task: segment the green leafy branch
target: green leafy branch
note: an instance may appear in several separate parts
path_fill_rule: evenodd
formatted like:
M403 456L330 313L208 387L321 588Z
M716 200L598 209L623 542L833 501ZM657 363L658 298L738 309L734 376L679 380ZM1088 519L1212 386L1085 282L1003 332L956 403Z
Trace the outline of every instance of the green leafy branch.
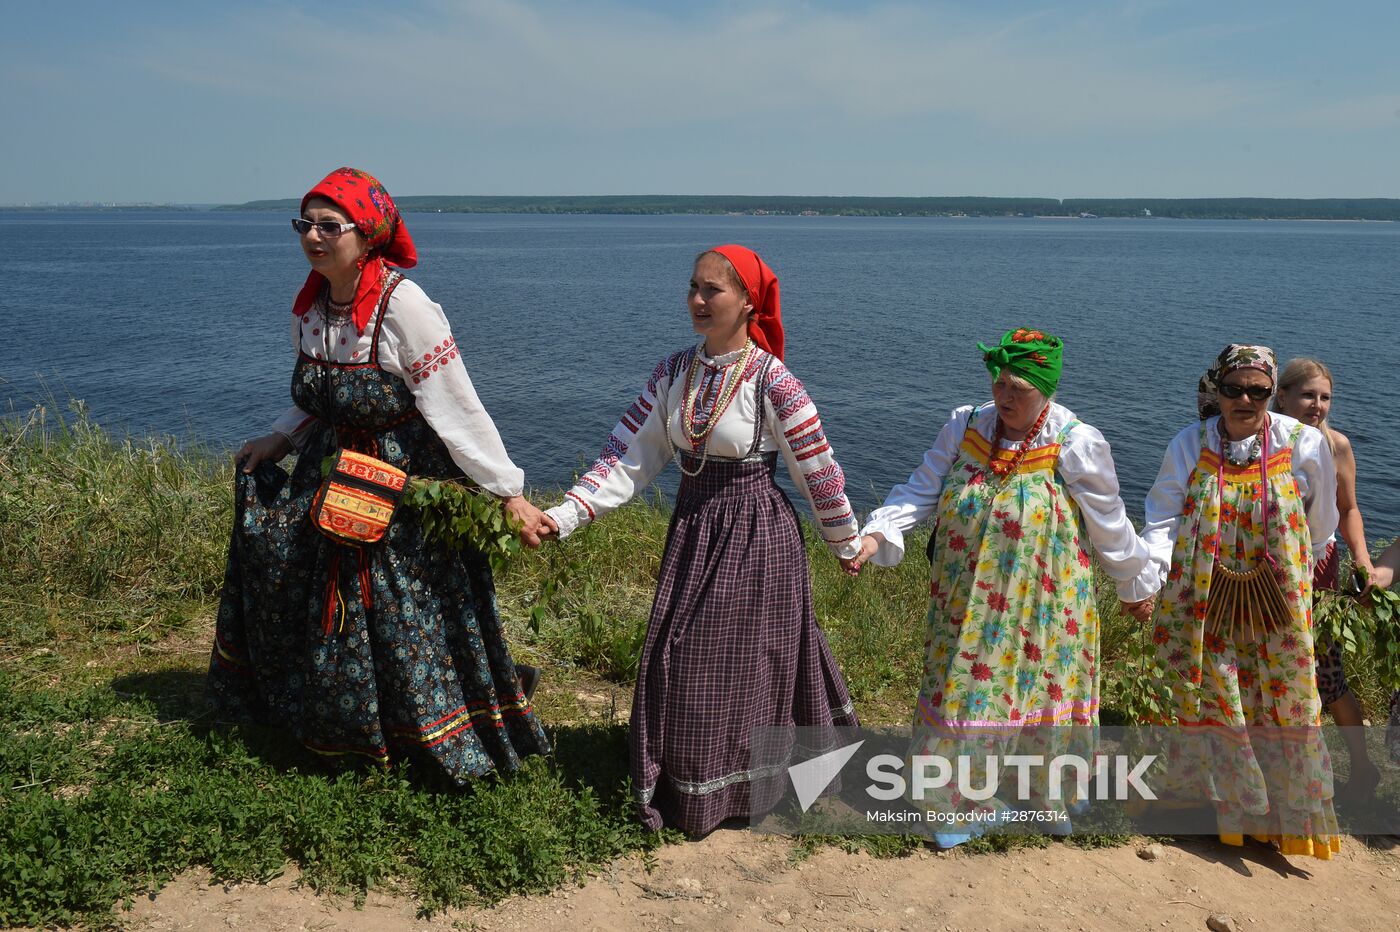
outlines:
M521 552L518 527L506 512L502 503L493 496L475 491L455 481L409 478L401 503L418 511L425 534L431 539L453 549L475 548L487 557L494 572L502 572L510 558Z
M1314 606L1314 625L1317 638L1332 641L1348 658L1358 658L1369 653L1375 662L1380 685L1387 691L1400 690L1400 594L1375 586L1359 595L1330 591L1320 592Z

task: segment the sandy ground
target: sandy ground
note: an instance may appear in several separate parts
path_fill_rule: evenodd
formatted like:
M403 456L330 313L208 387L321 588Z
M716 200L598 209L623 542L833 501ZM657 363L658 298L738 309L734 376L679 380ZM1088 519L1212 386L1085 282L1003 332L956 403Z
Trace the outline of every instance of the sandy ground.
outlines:
M1374 849L1350 838L1332 862L1286 858L1258 845L1234 850L1203 840L1164 845L1153 861L1139 855L1148 843L1085 852L1065 845L994 855L926 852L889 861L827 848L795 864L790 841L723 829L697 842L672 845L658 852L650 872L638 858L618 861L587 881L544 896L513 898L491 907L454 910L426 919L418 918L413 900L374 893L360 910L352 902L316 896L288 875L264 885L217 886L197 873L187 874L118 917L123 927L135 930L240 929L295 930L563 929L572 930L696 929L1031 930L1207 929L1210 918L1226 915L1239 930L1347 929L1393 931L1400 927L1400 849Z
M267 884L218 885L200 871L188 872L114 917L122 928L147 931L244 929L277 932L399 932L403 930L595 930L718 929L758 932L765 929L954 930L1108 930L1207 929L1211 917L1228 916L1235 930L1400 930L1400 841L1372 848L1350 838L1334 861L1287 858L1259 845L1234 850L1206 840L1164 844L1153 861L1139 856L1150 842L1088 852L1064 844L994 856L930 851L888 860L826 848L804 860L794 859L791 840L723 828L702 840L667 846L656 853L650 871L638 857L616 861L586 881L542 896L515 897L489 907L457 909L420 919L414 899L375 891L359 909L350 898L319 896L300 884L294 868ZM573 683L564 703L542 688L543 698L582 720L624 721L629 690L609 684L579 691Z

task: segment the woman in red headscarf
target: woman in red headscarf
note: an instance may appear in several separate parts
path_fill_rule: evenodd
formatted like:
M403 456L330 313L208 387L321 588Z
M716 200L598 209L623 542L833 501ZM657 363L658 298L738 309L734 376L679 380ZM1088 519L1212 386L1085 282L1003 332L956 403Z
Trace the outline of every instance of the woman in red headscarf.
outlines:
M443 311L398 270L417 264L415 247L386 189L365 172L341 167L308 192L293 225L312 270L293 305L292 338L297 357L290 390L294 404L264 435L239 449L235 520L210 667L209 693L221 720L260 722L286 728L312 750L329 757L360 756L387 764L393 751L428 759L457 784L495 768L514 770L523 757L549 750L503 637L489 564L479 552L456 553L428 543L413 511L399 508L380 544L348 547L318 533L309 517L324 458L342 447L372 455L414 476L462 477L501 498L533 547L549 524L522 496L524 473L514 465L470 381ZM294 449L301 454L290 476L275 464Z
M597 462L548 514L564 537L634 497L675 457L682 474L639 668L630 723L631 774L643 821L654 830L667 823L697 835L726 819L764 812L783 790L784 762L755 770L748 741L753 728L803 726L816 729L815 741L804 734L804 746L835 744L834 726L856 724L847 689L814 615L807 562L796 512L772 479L779 456L815 514L821 535L844 565L858 552L857 525L844 491L844 478L803 384L784 367L779 284L771 269L750 249L726 244L697 256L689 289L689 318L701 341L660 361L642 392L611 433Z

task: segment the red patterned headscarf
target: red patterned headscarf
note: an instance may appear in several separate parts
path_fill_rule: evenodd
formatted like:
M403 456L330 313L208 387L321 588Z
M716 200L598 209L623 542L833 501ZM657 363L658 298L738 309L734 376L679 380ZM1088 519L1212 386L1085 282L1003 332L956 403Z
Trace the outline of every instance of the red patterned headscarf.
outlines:
M303 196L301 207L303 212L309 199L319 197L331 201L347 215L367 242L369 249L364 258L352 314L357 330L363 332L377 303L387 263L409 269L417 263L416 249L396 207L384 186L369 173L343 166L331 173ZM312 270L294 302L293 313L300 316L312 307L326 280L320 273Z
M748 333L757 345L782 360L784 351L784 331L781 318L779 281L772 269L753 251L743 246L729 244L715 247L709 251L722 255L730 262L747 291L755 312L748 325Z

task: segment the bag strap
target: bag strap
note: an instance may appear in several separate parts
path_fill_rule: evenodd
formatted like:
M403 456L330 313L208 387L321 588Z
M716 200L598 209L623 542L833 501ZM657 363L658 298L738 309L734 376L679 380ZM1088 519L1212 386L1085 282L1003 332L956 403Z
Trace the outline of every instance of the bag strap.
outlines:
M331 388L331 379L334 368L331 358L330 325L328 316L322 323L324 346L322 374L322 383L326 417L331 427L333 448L338 452L340 448L338 433L335 422Z
M374 314L374 326L371 336L371 347L368 361L372 365L378 366L378 349L384 316L390 298L394 290L405 278L402 272L391 268L386 274ZM337 449L341 447L334 418L331 394L331 373L334 367L331 358L330 330L329 321L323 323L324 352L323 383L326 413L332 432L333 445Z
M1259 458L1260 470L1260 501L1263 512L1264 532L1264 559L1272 568L1276 568L1276 562L1268 548L1269 536L1269 500L1268 461L1270 453L1270 425L1266 417L1263 433ZM1221 446L1217 472L1218 503L1222 519L1224 510L1224 494L1223 477L1226 458L1226 447L1227 441L1223 430L1217 421L1217 433ZM1223 520L1218 520L1215 538L1214 558L1217 563L1220 559Z
M405 278L404 274L394 269L389 269L386 276L381 295L375 313L375 323L372 338L369 359L370 364L378 365L378 351L382 326L389 299L396 288Z

